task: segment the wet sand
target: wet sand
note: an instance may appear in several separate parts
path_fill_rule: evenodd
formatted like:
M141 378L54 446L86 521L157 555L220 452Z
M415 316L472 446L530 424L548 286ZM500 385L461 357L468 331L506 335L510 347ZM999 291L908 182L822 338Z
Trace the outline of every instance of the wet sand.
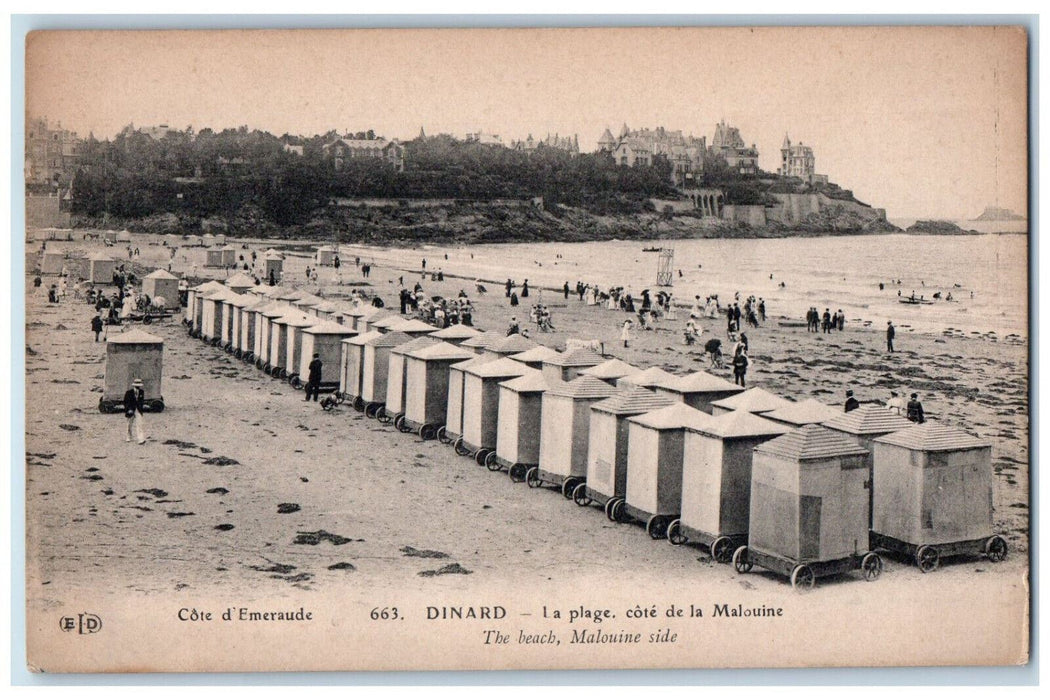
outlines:
M34 606L57 606L70 590L91 589L137 596L221 590L233 595L295 599L313 592L343 591L355 597L392 586L433 591L461 591L477 585L574 586L582 576L630 576L639 581L687 581L768 593L789 588L783 578L756 573L741 581L731 567L714 564L698 549L651 541L640 526L612 524L595 508L578 508L550 489L533 490L457 456L449 447L400 433L343 406L328 414L287 385L191 337L176 319L146 328L165 339L163 392L167 410L147 416L147 444L124 443L125 419L96 410L104 371L105 345L91 341L91 306L71 299L52 306L27 278L26 473L28 597ZM993 441L995 521L1012 554L995 567L982 558L962 558L942 566L939 586L965 586L970 577L993 575L1012 582L1028 568L1028 365L1026 344L958 334L931 336L899 330L895 355L884 354L882 335L849 322L845 332L823 335L777 324L778 309L770 309L770 322L749 332L752 361L747 382L797 400L814 397L836 406L850 387L861 401L886 399L890 389L920 393L928 416L947 421ZM635 330L630 349L618 342L623 315L544 291L557 332L531 334L543 344L561 348L568 337L604 340L606 352L643 367L657 365L678 374L708 368L697 347L685 347L681 333L687 313L648 332ZM424 281L426 293L453 296L464 287L476 302L475 326L505 329L512 314L525 321L536 292L512 310L499 287L478 298L469 280ZM881 585L903 593L931 581L907 562L888 557ZM333 283L331 268L309 290L339 297L363 281L352 265L343 265L341 286ZM374 268L369 284L392 306L396 300L398 269ZM309 260L292 257L285 266L293 282ZM139 245L146 259L166 260L166 250ZM708 321L704 338L725 335L720 321ZM179 255L174 270L187 266Z

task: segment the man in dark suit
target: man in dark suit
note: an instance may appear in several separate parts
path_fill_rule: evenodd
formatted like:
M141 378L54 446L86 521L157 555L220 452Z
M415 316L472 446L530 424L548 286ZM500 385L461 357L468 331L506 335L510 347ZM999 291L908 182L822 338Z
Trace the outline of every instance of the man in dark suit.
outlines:
M315 403L318 399L322 373L322 362L319 357L319 353L314 353L313 358L309 366L308 380L306 386L306 401L310 400L312 396Z
M855 410L860 407L859 401L855 398L852 390L847 390L845 404L844 408L845 412L849 412Z

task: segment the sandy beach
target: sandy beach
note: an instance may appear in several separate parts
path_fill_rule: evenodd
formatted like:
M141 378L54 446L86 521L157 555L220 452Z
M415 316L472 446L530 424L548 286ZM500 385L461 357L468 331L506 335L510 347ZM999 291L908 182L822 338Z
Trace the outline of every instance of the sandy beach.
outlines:
M595 508L578 508L550 489L530 489L479 467L436 441L423 442L343 406L326 413L288 385L188 336L178 319L151 325L147 330L164 338L164 413L147 415L148 443L124 443L125 420L96 410L104 372L105 344L94 342L88 327L93 308L71 297L56 305L46 303L46 284L36 291L26 279L26 425L27 595L31 609L59 609L76 590L144 600L221 592L230 597L295 601L336 594L362 601L389 587L438 595L508 585L553 589L630 572L630 580L731 588L749 599L791 592L784 578L758 572L742 581L731 567L715 564L699 549L651 541L638 526L612 524ZM995 528L1009 543L1010 555L1001 565L964 557L947 563L935 574L941 590L964 590L976 579L1018 583L1027 571L1029 519L1028 345L960 334L897 333L897 354L886 355L882 334L850 323L844 332L824 335L778 325L776 308L764 327L747 330L752 360L747 382L796 400L813 397L837 407L851 388L861 401L886 401L891 390L920 393L928 417L944 420L993 442ZM678 375L708 367L698 347L685 347L681 333L687 314L635 335L628 349L617 340L624 315L545 291L542 300L552 311L556 333L540 333L529 323L533 340L560 349L568 338L599 339L608 353L642 367L657 365ZM429 280L422 282L428 294L454 296L464 287L476 302L475 326L505 330L512 315L525 322L536 293L511 309L500 287L478 297L467 279ZM879 588L889 598L929 591L932 579L905 561L888 556ZM342 284L334 284L331 268L322 270L320 285L305 285L301 275L309 259L291 257L286 263L286 279L329 297L343 296L363 281L351 260L342 267ZM368 281L396 312L397 277L412 285L421 276L379 266ZM826 600L852 600L864 583L845 575L819 585ZM167 263L167 249L138 242L142 262ZM190 271L196 251L175 257L174 272ZM708 321L704 337L725 337L722 321ZM33 269L39 244L28 245L27 268ZM88 253L98 244L66 243ZM406 268L415 264L417 253L405 251ZM730 369L713 371L731 379Z

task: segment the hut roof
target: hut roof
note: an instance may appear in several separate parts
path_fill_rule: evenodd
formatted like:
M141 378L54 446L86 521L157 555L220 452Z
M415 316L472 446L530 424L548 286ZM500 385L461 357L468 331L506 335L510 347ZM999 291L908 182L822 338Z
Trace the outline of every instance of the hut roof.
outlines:
M115 344L163 344L164 340L158 336L150 334L140 329L136 328L108 338L106 343Z
M316 310L321 312L328 313L337 311L338 309L337 305L330 301L326 300L323 300L312 307Z
M263 253L263 258L276 259L284 259L284 255L280 252L275 249L271 248Z
M388 347L392 348L406 343L414 339L409 335L395 331L392 331L384 334L380 334L376 337L369 340L363 344L374 347Z
M241 287L250 288L255 286L255 279L243 272L237 272L226 279L225 283L227 287Z
M220 249L223 250L230 250L235 251L238 249L231 244L227 244Z
M391 313L380 307L369 307L358 317L371 323L387 316Z
M274 299L287 292L289 289L280 285L270 286L266 285L261 292L261 294L269 298Z
M541 371L533 369L516 378L501 383L500 386L517 393L534 393L545 392L550 388Z
M789 406L791 402L764 389L757 387L745 391L739 394L712 403L712 405L723 409L747 411L757 413L774 410L782 407Z
M302 297L295 301L295 305L301 308L304 307L308 307L313 308L325 302L324 298L308 293L304 293Z
M911 427L912 423L884 406L873 404L864 404L849 413L844 412L823 423L826 427L856 435L875 435L891 433Z
M674 400L666 396L657 394L643 387L631 386L610 397L593 405L591 409L619 415L636 415L674 404Z
M228 303L232 306L240 308L245 308L253 304L257 301L257 297L247 294L239 294L231 292L224 301L224 303Z
M667 372L661 368L654 366L642 371L627 376L623 378L625 382L638 387L647 387L664 386L675 381L678 377Z
M548 393L552 395L574 398L585 398L600 399L612 396L621 390L596 377L581 375L568 382L560 382L552 386Z
M595 377L602 379L611 379L623 377L640 372L640 369L622 361L616 358L612 358L594 366L581 370L580 374Z
M419 336L410 340L393 348L392 352L397 354L406 355L415 350L424 348L430 345L437 344L442 341L427 336Z
M716 419L713 418L708 414L680 402L676 402L671 405L629 418L628 420L634 423L657 430L665 430L689 428L701 429Z
M275 319L283 316L290 311L294 311L294 308L285 303L273 301L267 305L257 310L260 313L264 316L270 319Z
M348 343L354 345L360 345L362 346L374 339L382 336L383 334L377 331L369 331L369 332L352 337L344 340L343 343Z
M841 434L815 424L811 424L791 431L756 447L754 452L763 452L798 461L821 460L838 457L867 455L869 452Z
M423 360L453 360L460 361L474 359L480 359L470 351L465 350L449 343L439 341L439 342L408 352L406 356ZM433 339L433 335L425 337L429 339Z
M369 307L364 307L359 305L347 304L344 308L344 315L359 318L364 316L370 310Z
M488 378L508 378L520 376L531 371L536 371L517 361L505 357L498 359L480 363L466 368L466 372L479 377Z
M600 364L605 361L603 357L589 348L577 348L572 350L568 350L555 356L553 356L548 360L544 360L545 364L551 364L555 366L568 367L592 367Z
M387 315L379 316L369 321L369 325L376 329L393 330L393 327L404 322L405 319L395 314L391 314Z
M461 344L462 347L479 348L486 349L492 344L501 340L506 337L505 334L499 331L487 331L466 340Z
M329 245L320 245L316 250L318 251L335 252L336 250L337 249Z
M818 424L838 417L839 411L813 398L810 398L800 402L794 403L762 414L766 417L795 425Z
M403 319L399 322L391 326L389 330L394 330L407 333L417 333L437 330L437 328L418 319Z
M928 452L941 452L991 447L989 443L954 427L935 421L931 421L920 424L913 424L908 428L877 438L876 442L894 445L917 451Z
M161 268L158 268L144 277L146 279L154 279L175 280L179 279L178 277Z
M446 328L437 331L431 335L439 339L448 340L468 339L482 334L481 332L471 326L467 326L462 324L453 324Z
M333 321L325 320L304 329L304 333L308 333L312 335L339 335L350 336L356 333L353 329Z
M497 353L507 355L520 353L535 348L537 343L519 334L515 333L507 336L503 339L486 346L486 350Z
M734 391L743 392L742 388L722 378L703 371L698 371L681 377L679 377L660 386L664 388L683 393L722 392Z
M510 356L510 358L521 362L541 362L545 363L559 357L562 354L551 348L542 345L538 345L530 349Z
M214 300L219 301L224 300L234 294L232 291L225 287L221 286L204 294L201 297L207 300Z
M291 289L275 295L276 299L284 301L296 301L304 297L304 293L298 290Z
M278 320L279 323L286 323L290 326L304 329L316 325L318 320L316 317L304 314L300 315L290 314L289 315Z
M191 289L196 293L201 295L206 294L215 290L223 290L227 289L225 286L218 282L213 280L209 280Z
M732 438L782 435L792 430L790 428L747 411L738 410L712 418L708 424L700 428L700 432L720 438Z
M478 355L473 355L473 356L461 362L451 365L450 369L454 369L466 372L471 367L491 361L487 358L483 358Z

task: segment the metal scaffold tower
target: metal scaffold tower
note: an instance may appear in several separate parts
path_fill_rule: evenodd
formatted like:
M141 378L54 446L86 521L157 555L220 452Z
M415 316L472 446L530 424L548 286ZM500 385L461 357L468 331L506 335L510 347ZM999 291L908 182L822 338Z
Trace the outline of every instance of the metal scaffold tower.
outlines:
M673 286L673 268L674 248L661 248L659 256L656 286Z

